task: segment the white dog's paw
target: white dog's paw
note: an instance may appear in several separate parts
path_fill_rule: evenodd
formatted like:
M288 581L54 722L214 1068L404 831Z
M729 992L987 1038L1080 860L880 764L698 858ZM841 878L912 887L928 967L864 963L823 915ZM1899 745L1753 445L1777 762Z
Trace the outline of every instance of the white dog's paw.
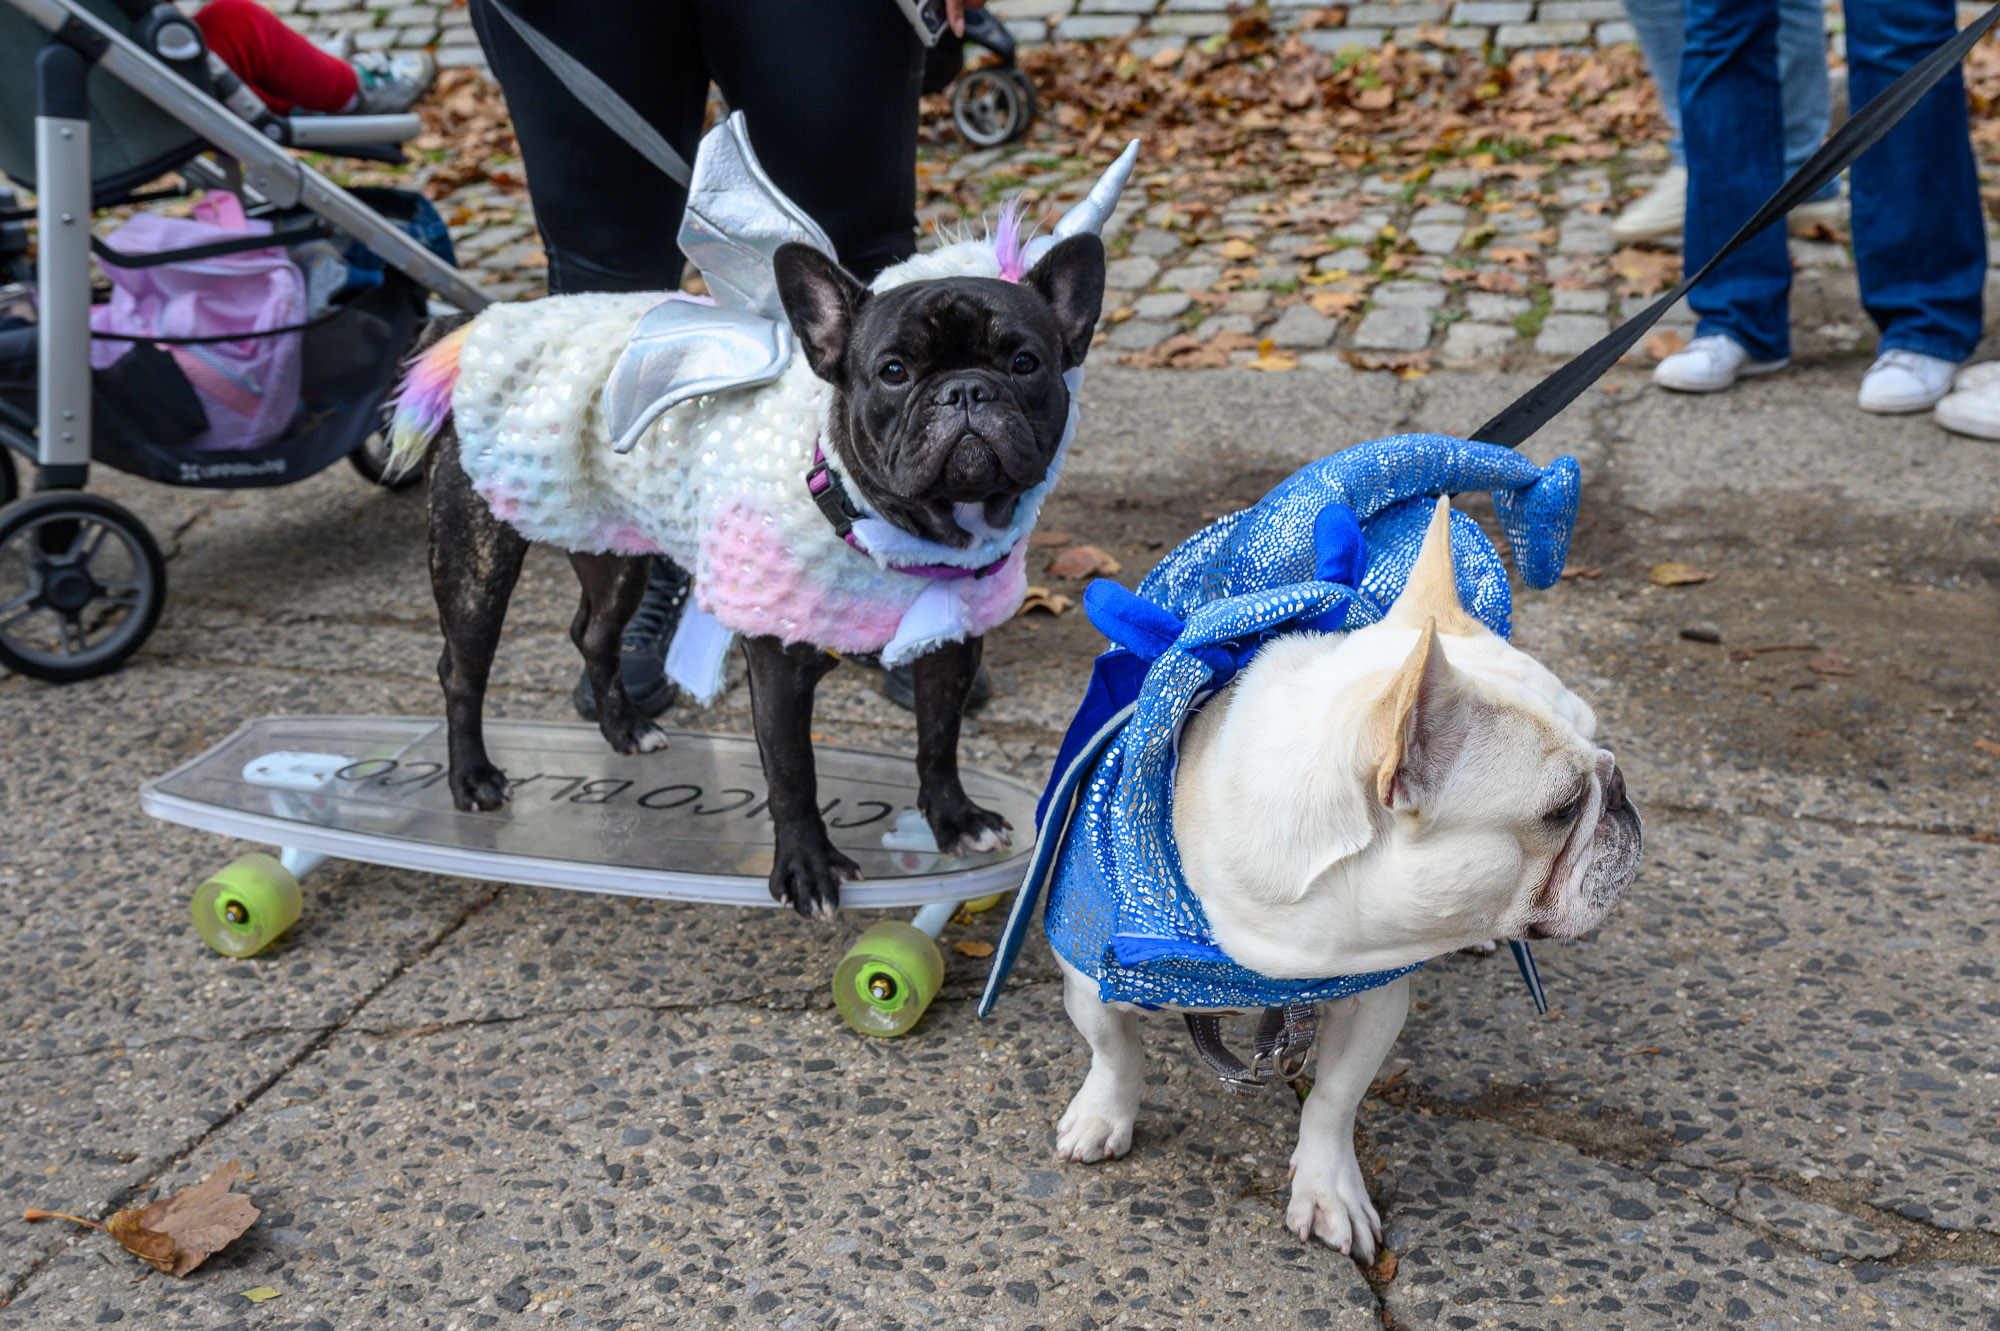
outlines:
M1338 1160L1305 1160L1303 1150L1293 1156L1293 1189L1286 1217L1287 1227L1301 1239L1317 1238L1339 1251L1353 1255L1365 1264L1373 1261L1381 1235L1381 1224L1351 1151Z
M1058 1122L1055 1154L1061 1160L1088 1163L1120 1157L1130 1150L1135 1118L1086 1101L1084 1093L1080 1092Z
M1462 953L1479 956L1490 955L1497 951L1498 944L1496 940L1487 939L1468 945L1460 949Z
M666 749L670 742L669 733L656 725L649 725L644 729L636 733L638 752L645 753Z

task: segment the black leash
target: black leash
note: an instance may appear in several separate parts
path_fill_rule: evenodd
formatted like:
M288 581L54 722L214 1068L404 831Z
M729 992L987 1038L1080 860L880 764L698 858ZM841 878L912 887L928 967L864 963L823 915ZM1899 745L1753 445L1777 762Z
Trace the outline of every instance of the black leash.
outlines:
M1473 432L1472 439L1515 449L1551 420L1623 357L1678 300L1728 256L1820 190L1886 134L2000 19L2000 3L1996 5L1905 73L1851 117L1730 239L1709 261L1642 312L1558 369ZM1310 1005L1266 1008L1255 1038L1253 1063L1246 1065L1228 1049L1220 1034L1220 1014L1190 1011L1183 1015L1198 1054L1229 1090L1246 1097L1254 1094L1275 1075L1286 1080L1301 1074L1315 1034L1316 1010Z
M1472 433L1473 439L1511 448L1516 448L1565 408L1623 357L1677 301L1730 254L1817 192L1877 142L1979 42L2000 18L1999 3L1910 69L1853 115L1739 230L1707 263L1646 309L1561 367Z

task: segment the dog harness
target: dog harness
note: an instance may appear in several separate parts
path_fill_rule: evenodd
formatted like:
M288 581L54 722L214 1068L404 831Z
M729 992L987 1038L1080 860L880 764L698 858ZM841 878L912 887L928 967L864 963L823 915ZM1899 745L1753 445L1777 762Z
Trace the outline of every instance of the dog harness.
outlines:
M1163 559L1134 593L1101 579L1086 590L1085 611L1115 645L1097 659L1084 701L1067 731L1037 813L1038 839L978 1007L989 1014L1021 947L1038 901L1046 893L1044 928L1052 948L1095 981L1103 1000L1184 1009L1198 1051L1230 1088L1251 1093L1272 1076L1294 1074L1312 1040L1315 1005L1386 984L1417 968L1314 979L1279 979L1252 972L1217 947L1200 902L1184 879L1172 829L1171 799L1177 738L1189 715L1250 662L1263 643L1284 632L1353 630L1382 619L1408 579L1438 494L1489 490L1524 580L1540 589L1560 578L1579 497L1579 469L1569 457L1542 468L1504 448L1441 436L1411 434L1355 446L1305 467L1252 507L1206 526ZM1502 559L1470 516L1451 513L1458 594L1467 611L1503 637L1510 635L1511 595ZM1217 1033L1219 1013L1264 1008L1252 1065L1230 1055ZM1516 963L1540 1010L1547 1009L1528 946L1514 941Z

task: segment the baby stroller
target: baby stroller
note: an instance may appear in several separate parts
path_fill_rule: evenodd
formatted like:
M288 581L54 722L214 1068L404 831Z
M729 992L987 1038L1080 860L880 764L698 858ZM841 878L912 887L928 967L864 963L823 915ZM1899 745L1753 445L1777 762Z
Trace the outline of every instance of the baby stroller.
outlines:
M470 313L488 302L453 266L449 237L427 200L396 190L342 189L288 153L287 146L392 161L422 126L416 116L277 117L204 49L199 30L174 5L146 0L0 0L0 172L37 195L32 214L0 191L0 622L0 666L48 681L71 682L114 671L156 627L166 592L165 564L146 526L119 505L84 492L92 460L164 484L212 488L268 487L303 479L347 457L371 479L382 481L379 423L404 354L427 309L427 293ZM259 435L204 449L189 444L217 438L179 365L214 342L249 345L247 337L109 337L93 333L92 253L118 269L188 274L191 265L303 246L335 265L326 306L301 322L251 336L297 338L298 410ZM92 235L93 210L195 191L224 188L241 201L240 238L139 254L115 251ZM93 371L93 336L134 350ZM24 498L10 450L32 469L34 492ZM27 261L29 218L38 230L35 260ZM141 191L172 172L180 187ZM33 318L8 317L27 302Z
M953 125L968 144L978 148L992 148L1024 136L1033 120L1037 104L1032 83L1015 63L1016 42L1000 20L985 9L971 9L965 12L963 38L945 29L927 54L922 90L927 96L950 87ZM965 44L981 47L998 57L998 62L965 69Z

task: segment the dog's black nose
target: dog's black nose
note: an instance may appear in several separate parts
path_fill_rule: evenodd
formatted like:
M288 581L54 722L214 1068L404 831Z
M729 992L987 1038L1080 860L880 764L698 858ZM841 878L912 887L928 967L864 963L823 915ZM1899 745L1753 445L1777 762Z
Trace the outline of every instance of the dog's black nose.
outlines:
M933 400L936 405L969 411L974 405L992 402L997 399L997 389L991 384L983 380L962 378L950 380L939 386L935 392Z

